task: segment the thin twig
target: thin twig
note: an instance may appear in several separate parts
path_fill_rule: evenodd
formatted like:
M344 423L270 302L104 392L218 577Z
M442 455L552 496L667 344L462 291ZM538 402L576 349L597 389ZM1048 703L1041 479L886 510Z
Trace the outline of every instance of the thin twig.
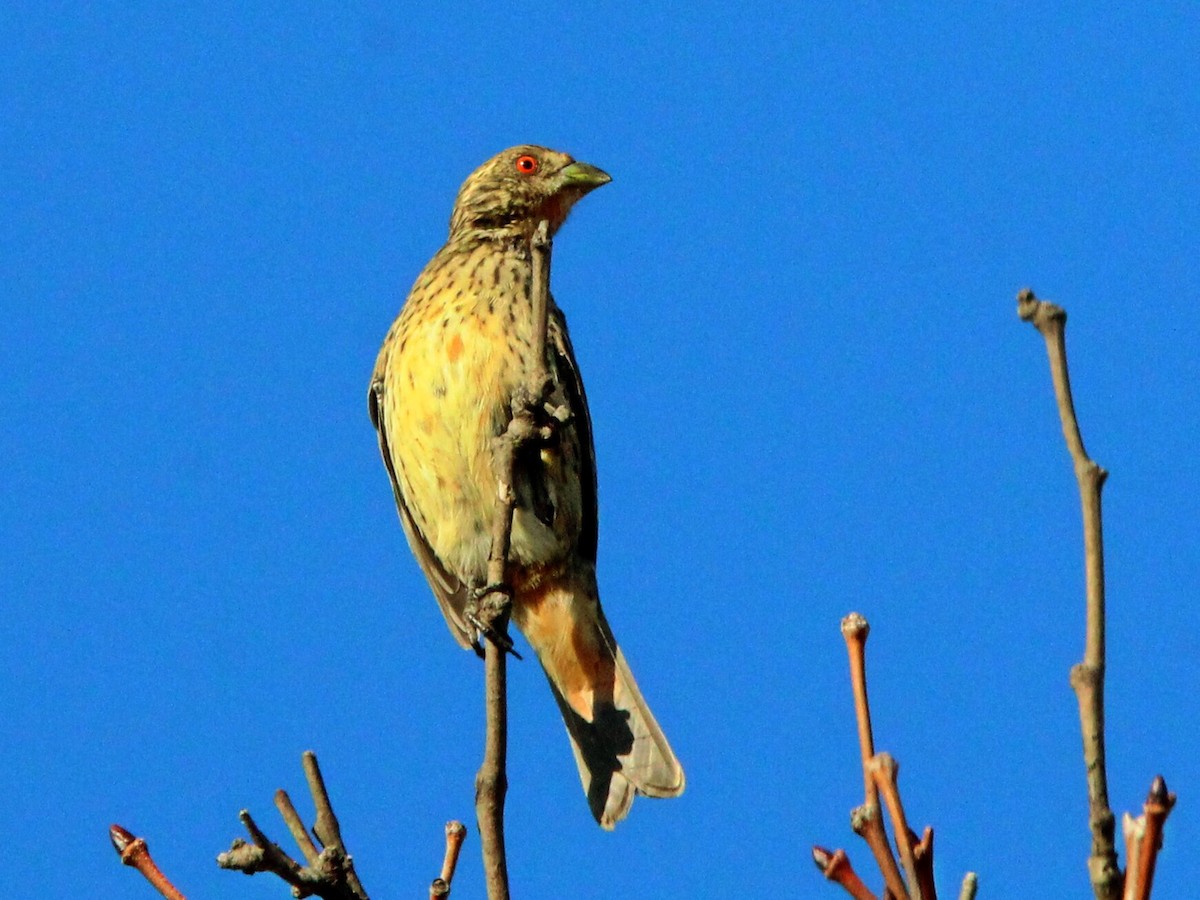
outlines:
M130 866L138 870L155 889L167 900L186 900L185 896L174 886L159 868L150 855L146 841L136 836L121 826L115 824L110 827L110 839L123 864Z
M445 830L446 842L444 858L440 875L432 881L430 892L430 900L437 900L450 896L453 878L459 856L466 834L466 829L463 824L455 819L446 824Z
M515 500L515 462L519 448L535 438L544 438L538 423L548 384L547 348L551 240L548 221L540 221L531 240L531 299L533 312L534 356L527 384L522 386L512 403L512 420L493 446L499 500L493 522L487 579L491 590L481 603L480 618L488 638L485 650L485 692L486 726L484 759L476 777L476 812L489 900L507 900L509 893L503 823L504 805L507 788L506 765L507 727L506 692L506 656L509 646L507 628L511 606L508 565Z
M318 860L319 852L309 835L301 818L285 790L279 789L275 795L275 803L277 808L288 827L291 834L309 865L313 864Z
M883 823L879 806L872 804L865 804L851 811L851 827L868 845L884 878L886 890L898 898L907 898L904 880L894 857Z
M486 734L484 759L476 777L476 811L482 849L484 872L489 900L507 900L509 894L503 824L504 803L507 789L506 768L507 723L506 718L506 651L493 640L486 642L485 675ZM497 634L506 634L508 614L506 610L492 622Z
M295 896L317 896L326 900L369 900L354 870L353 860L343 844L339 827L315 754L308 750L303 756L303 767L317 814L312 831L322 845L319 849L309 837L302 821L285 791L276 791L275 803L308 864L302 866L266 835L246 809L238 814L253 843L235 838L229 850L218 855L217 862L220 867L243 872L248 875L269 871L292 886Z
M923 900L920 882L918 878L914 850L913 834L908 826L898 788L898 764L890 754L884 752L878 754L872 759L869 769L877 788L882 795L892 821L893 831L904 869L907 890L910 900Z
M491 550L488 568L488 584L494 588L481 603L480 618L485 627L485 736L484 757L476 776L476 815L480 838L485 882L489 900L509 900L509 891L503 821L507 785L506 768L507 739L506 676L506 647L510 600L503 586L507 584L507 565L515 500L513 484L517 418L515 414L507 432L497 439L495 451L499 501L493 525Z
M446 846L440 878L448 884L452 883L462 846L465 840L467 831L463 823L453 819L445 826Z
M1164 823L1176 801L1175 794L1168 792L1165 781L1160 774L1155 778L1144 806L1143 815L1135 818L1126 814L1122 823L1126 841L1127 865L1124 900L1146 900L1150 897L1157 855L1161 848Z
M826 878L838 884L855 900L879 900L865 885L854 870L844 850L840 849L833 852L815 845L812 850L813 861Z
M937 894L934 878L933 865L934 833L933 828L927 826L919 841L914 833L909 832L909 838L913 846L914 859L916 867L917 880L921 888L922 896L927 900L936 900Z
M978 878L975 872L969 872L964 876L959 895L959 900L975 900L978 884Z
M271 841L254 820L248 810L242 809L238 817L249 834L254 844L261 852L260 861L265 869L273 872L293 886L304 886L305 880L302 874L303 868L275 843Z
M333 810L332 804L315 753L311 751L305 751L302 756L302 764L316 814L312 832L324 847L322 854L328 856L331 850L336 855L344 869L344 880L354 894L366 899L366 893L355 871L352 858L345 846L340 830L340 824Z
M870 763L875 754L865 674L865 646L870 630L869 623L860 613L852 612L841 620L841 630L847 646L861 758L864 783L864 804L878 806L878 791L870 772Z
M852 612L841 620L841 631L847 647L864 785L864 804L851 812L851 826L866 841L885 880L888 890L900 897L905 896L902 878L888 839L880 813L878 789L871 773L871 762L875 755L866 679L865 646L870 630L869 622L860 613Z
M1108 799L1104 727L1105 599L1101 492L1108 473L1087 456L1074 408L1069 378L1065 339L1066 312L1061 307L1037 299L1031 290L1023 289L1017 297L1019 318L1032 323L1045 339L1055 393L1066 445L1073 462L1081 499L1085 554L1086 588L1086 632L1084 658L1071 669L1070 680L1078 698L1089 799L1089 825L1093 837L1088 864L1089 874L1096 900L1116 900L1122 889L1122 874L1118 864L1114 840L1115 820Z
M548 220L540 220L531 240L532 271L531 290L534 329L533 348L535 352L534 366L530 374L530 392L535 396L540 394L548 377L547 348L551 240Z

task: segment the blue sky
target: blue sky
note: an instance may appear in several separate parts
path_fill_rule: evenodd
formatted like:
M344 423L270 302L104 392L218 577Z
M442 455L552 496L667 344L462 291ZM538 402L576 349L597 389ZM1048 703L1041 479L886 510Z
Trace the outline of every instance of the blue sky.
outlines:
M643 689L689 773L680 801L641 801L613 835L591 823L556 708L534 662L511 673L510 870L517 897L729 896L839 896L811 867L810 845L845 846L865 873L870 859L846 818L862 792L839 618L854 608L872 620L869 662L878 746L897 755L910 819L936 826L939 885L950 896L966 868L980 872L982 897L1087 897L1085 798L1076 708L1066 674L1082 653L1082 561L1077 492L1055 414L1041 337L1016 319L1014 295L1024 284L1065 305L1076 399L1089 451L1112 473L1105 494L1110 608L1109 741L1113 808L1138 810L1156 772L1178 793L1155 896L1182 897L1200 878L1196 631L1200 234L1200 27L1190 4L1031 5L817 4L759 10L704 3L577 6L332 4L29 4L0 21L0 268L6 320L0 366L1 531L0 788L11 817L0 894L146 898L150 890L115 862L105 831L114 820L149 838L154 854L190 897L284 897L281 885L216 870L245 806L282 842L270 795L282 785L304 800L300 751L318 750L363 881L375 897L419 894L439 865L444 820L463 817L472 828L454 895L482 895L471 796L481 749L481 666L455 646L405 544L366 413L365 388L379 343L418 271L442 242L457 185L483 159L514 143L543 142L607 169L615 181L583 202L555 243L554 292L567 314L592 405L600 476L602 597Z

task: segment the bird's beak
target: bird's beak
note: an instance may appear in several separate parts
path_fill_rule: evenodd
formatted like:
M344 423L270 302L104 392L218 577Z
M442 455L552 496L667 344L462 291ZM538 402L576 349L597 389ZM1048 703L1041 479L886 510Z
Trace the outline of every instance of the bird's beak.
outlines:
M608 183L612 180L608 174L599 168L583 162L573 162L561 171L560 176L564 186L577 188L586 192Z

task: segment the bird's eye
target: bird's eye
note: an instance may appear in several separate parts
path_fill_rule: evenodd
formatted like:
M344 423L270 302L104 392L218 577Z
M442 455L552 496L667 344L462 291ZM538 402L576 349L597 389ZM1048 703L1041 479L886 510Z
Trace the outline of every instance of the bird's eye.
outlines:
M538 170L539 162L537 158L531 155L521 155L515 162L516 168L523 174L529 175L533 174Z

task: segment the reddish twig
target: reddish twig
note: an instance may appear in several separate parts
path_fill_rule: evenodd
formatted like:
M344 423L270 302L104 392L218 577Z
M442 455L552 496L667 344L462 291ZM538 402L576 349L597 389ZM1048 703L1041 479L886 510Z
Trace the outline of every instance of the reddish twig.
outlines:
M937 895L933 874L933 849L934 833L932 827L927 826L919 840L910 830L909 839L913 846L913 850L917 879L922 891L922 896L928 900L934 900Z
M913 900L923 900L914 853L914 835L908 826L898 787L898 764L890 754L884 752L876 755L869 764L869 771L878 790L882 795L892 821L896 844L899 850L904 870L907 894Z
M1024 288L1017 297L1019 318L1034 325L1045 339L1059 415L1067 448L1072 459L1081 499L1085 553L1086 601L1085 647L1083 660L1072 668L1069 679L1078 699L1089 802L1089 824L1093 839L1088 864L1089 874L1096 900L1116 900L1122 889L1122 874L1118 864L1114 840L1115 820L1108 799L1104 723L1105 631L1105 595L1101 492L1108 473L1086 454L1071 394L1065 342L1066 312L1061 307L1037 299L1032 291Z
M1127 861L1124 900L1146 900L1150 897L1157 855L1161 849L1164 824L1176 801L1176 795L1169 792L1164 779L1160 775L1155 778L1144 806L1143 815L1135 818L1125 814L1123 826L1126 841Z
M867 843L884 878L886 890L896 898L907 898L904 882L890 845L882 819L880 806L872 804L864 804L851 811L851 828Z
M898 764L890 754L875 752L866 678L865 644L869 633L869 622L858 613L851 613L841 621L841 630L847 646L866 802L851 811L851 827L868 845L884 879L884 900L937 900L933 874L934 829L926 827L920 839L908 826L898 785ZM851 875L857 884L862 885L841 852L834 853L814 846L814 859L823 872L857 897L842 879ZM903 875L896 860L883 819L881 800L889 812L896 837L895 843L904 866ZM973 872L963 884L974 883Z
M884 878L887 889L898 897L904 897L903 881L893 853L880 815L879 792L871 772L871 762L875 756L874 743L866 679L865 645L870 631L869 623L860 613L852 612L841 620L841 631L847 647L864 786L864 804L851 812L851 826L866 841Z
M844 850L831 851L815 845L812 851L813 861L826 879L838 884L855 900L878 900L875 894L870 891L855 872Z
M120 858L122 863L137 869L156 890L167 900L186 900L185 896L174 886L158 867L150 855L146 841L142 838L136 837L122 826L114 824L110 828L110 839Z
M466 836L466 827L460 822L455 819L446 824L445 830L446 844L442 867L439 877L432 882L430 893L431 900L449 896L453 879L461 849Z
M875 754L865 671L865 646L870 630L869 622L860 614L853 612L842 619L841 630L848 649L851 682L853 693L864 783L864 804L878 806L878 791L870 772L870 762Z

